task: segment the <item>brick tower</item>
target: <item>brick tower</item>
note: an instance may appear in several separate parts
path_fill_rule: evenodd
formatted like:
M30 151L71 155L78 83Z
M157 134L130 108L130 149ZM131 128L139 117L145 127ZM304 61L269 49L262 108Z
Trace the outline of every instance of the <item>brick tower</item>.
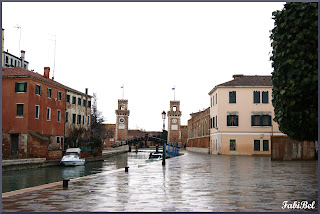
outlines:
M117 116L116 117L116 133L115 140L116 142L128 140L128 119L130 112L128 109L128 100L120 99L118 101L118 108L115 112Z
M170 109L167 113L168 117L168 142L178 142L178 144L181 144L181 127L180 129L181 123L181 114L182 114L180 110L180 101L170 101Z

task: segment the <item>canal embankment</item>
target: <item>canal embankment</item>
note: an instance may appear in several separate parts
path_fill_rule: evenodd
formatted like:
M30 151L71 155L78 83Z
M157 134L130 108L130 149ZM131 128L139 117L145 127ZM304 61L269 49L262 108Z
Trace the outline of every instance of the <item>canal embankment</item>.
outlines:
M46 160L46 158L27 158L25 159L18 159L6 160L2 160L2 171L6 171L21 170L25 169L38 168L54 166L59 166L60 164L60 160ZM123 146L115 148L110 148L103 150L102 155L102 156L89 157L85 158L86 162L103 161L107 158L111 156L120 154L125 153L128 151L128 146Z

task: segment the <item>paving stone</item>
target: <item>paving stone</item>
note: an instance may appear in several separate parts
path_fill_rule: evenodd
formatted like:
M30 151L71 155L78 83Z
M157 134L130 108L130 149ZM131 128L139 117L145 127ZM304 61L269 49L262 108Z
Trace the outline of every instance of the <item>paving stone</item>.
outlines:
M301 212L306 210L282 210L282 203L286 200L292 203L297 200L316 201L317 212L318 206L318 181L317 177L318 167L317 161L271 162L270 157L234 156L220 156L187 152L183 156L167 159L165 168L158 162L147 164L143 167L130 167L128 174L122 170L104 171L93 176L70 181L67 189L62 188L62 184L2 198L3 211L34 212L56 211L61 212L195 212L219 212L238 211L242 212L261 211L296 212Z

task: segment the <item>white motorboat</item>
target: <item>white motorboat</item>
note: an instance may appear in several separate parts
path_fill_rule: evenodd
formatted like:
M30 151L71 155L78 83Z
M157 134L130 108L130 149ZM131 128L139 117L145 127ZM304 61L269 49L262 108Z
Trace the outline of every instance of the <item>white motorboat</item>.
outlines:
M145 161L149 162L153 161L162 160L162 153L151 152L148 159Z
M80 155L81 149L79 148L70 148L66 150L66 154L63 157L61 161L62 164L66 166L80 166L85 165L85 159L80 159Z

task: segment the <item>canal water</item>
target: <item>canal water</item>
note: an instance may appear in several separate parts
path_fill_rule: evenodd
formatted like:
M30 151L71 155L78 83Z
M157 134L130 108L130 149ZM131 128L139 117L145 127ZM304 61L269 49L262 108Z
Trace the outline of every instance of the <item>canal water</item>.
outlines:
M138 153L134 152L120 154L106 158L104 161L91 162L87 162L84 166L66 167L62 166L55 166L40 168L19 170L15 171L8 171L2 173L2 191L3 193L12 191L41 185L56 182L66 178L71 179L107 171L109 171L129 166L129 168L147 164L146 161L151 151L139 152Z

